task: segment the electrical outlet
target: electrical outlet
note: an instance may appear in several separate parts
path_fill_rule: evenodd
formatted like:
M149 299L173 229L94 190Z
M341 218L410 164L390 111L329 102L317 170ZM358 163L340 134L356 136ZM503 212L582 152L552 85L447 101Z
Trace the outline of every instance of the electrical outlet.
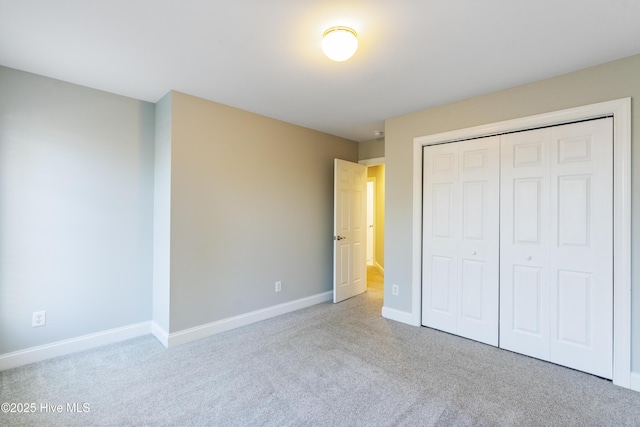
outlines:
M33 312L32 317L32 327L36 327L45 326L46 322L46 311L36 311L38 312Z
M275 284L275 292L280 292L282 289L282 282L280 281L276 281Z
M392 287L392 294L396 296L399 294L399 288L397 284L393 284Z

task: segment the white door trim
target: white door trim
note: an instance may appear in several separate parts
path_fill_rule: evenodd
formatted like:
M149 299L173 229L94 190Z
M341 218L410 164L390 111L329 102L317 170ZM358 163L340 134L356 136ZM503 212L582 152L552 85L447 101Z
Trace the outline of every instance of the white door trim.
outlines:
M614 195L614 267L614 326L613 337L614 343L613 380L614 384L631 389L631 215L631 97L526 117L414 138L413 143L413 234L412 311L409 323L417 326L421 325L421 311L422 207L422 146L486 136L552 125L605 116L613 116L614 124L614 165L613 169Z
M386 163L385 162L385 157L380 157L376 158L366 159L358 161L359 164L362 164L366 166L374 166L382 164Z

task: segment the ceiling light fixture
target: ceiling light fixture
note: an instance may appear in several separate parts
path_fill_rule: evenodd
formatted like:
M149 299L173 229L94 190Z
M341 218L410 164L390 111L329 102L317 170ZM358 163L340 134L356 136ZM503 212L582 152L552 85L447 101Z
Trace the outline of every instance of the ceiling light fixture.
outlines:
M338 62L347 60L355 53L358 47L358 41L356 32L350 28L342 26L337 26L328 29L323 33L322 49L326 56L333 60Z

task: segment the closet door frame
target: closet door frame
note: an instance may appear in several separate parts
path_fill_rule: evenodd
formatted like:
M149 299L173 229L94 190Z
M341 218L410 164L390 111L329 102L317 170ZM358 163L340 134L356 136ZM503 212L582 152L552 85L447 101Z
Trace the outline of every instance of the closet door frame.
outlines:
M609 116L613 118L613 145L614 149L613 160L613 219L614 223L613 242L614 263L613 352L613 383L619 386L640 391L640 376L631 374L631 97L615 100L500 122L414 138L413 143L413 235L412 310L409 323L417 326L421 325L422 289L422 175L423 169L422 152L424 146L451 142L549 126L564 124L582 120Z

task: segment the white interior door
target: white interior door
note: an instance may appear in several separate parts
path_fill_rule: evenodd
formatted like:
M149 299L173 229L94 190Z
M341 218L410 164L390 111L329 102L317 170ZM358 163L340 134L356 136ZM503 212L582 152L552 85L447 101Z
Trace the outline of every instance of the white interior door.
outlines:
M612 119L608 118L502 136L501 292L500 347L608 378L612 378L613 276L612 219L613 173Z
M366 290L366 265L365 261L366 241L366 187L367 179L366 166L338 159L334 159L334 287L334 304L362 293Z
M499 212L499 137L490 137L477 140L425 147L423 155L424 163L423 204L423 298L422 321L424 325L497 346L498 342Z

